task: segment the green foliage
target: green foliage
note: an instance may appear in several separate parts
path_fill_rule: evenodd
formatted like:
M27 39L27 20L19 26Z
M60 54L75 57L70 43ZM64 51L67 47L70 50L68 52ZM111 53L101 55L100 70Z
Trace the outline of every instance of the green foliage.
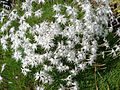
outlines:
M10 90L31 90L29 89L34 88L34 83L36 83L32 81L34 81L34 78L29 75L27 77L22 74L21 71L21 63L20 61L16 62L12 57L11 59L12 55L12 51L10 50L4 51L3 52L2 47L0 44L0 67L5 63L6 63L5 70L1 73L0 74L3 78L3 81L0 85L0 89L3 90L9 89ZM0 69L1 71L1 67Z

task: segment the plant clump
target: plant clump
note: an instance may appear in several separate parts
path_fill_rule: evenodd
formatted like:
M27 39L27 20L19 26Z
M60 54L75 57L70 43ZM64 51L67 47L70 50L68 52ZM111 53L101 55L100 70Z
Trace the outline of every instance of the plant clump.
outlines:
M106 0L94 0L96 4L93 8L93 2L88 0L77 0L73 5L69 4L61 4L57 3L49 6L49 10L44 7L48 5L49 2L42 0L27 0L20 5L20 9L15 8L10 11L3 9L0 14L0 20L1 24L0 29L0 33L1 37L0 42L3 50L7 50L9 46L12 51L13 51L12 56L16 61L16 62L20 61L22 64L21 70L24 76L31 72L34 76L34 80L39 82L40 84L34 87L38 90L41 89L45 89L47 85L52 88L52 85L57 82L59 90L63 90L67 89L74 90L79 90L79 85L78 81L74 78L81 72L85 70L88 66L92 66L97 60L100 56L103 59L109 55L113 58L119 57L120 53L119 36L120 38L120 28L117 28L115 32L112 24L115 19L109 5L109 2ZM111 42L109 35L112 33L116 34L114 35L115 42ZM48 15L49 11L50 11L51 14L49 18L44 15ZM19 16L19 10L24 14ZM33 72L33 68L36 68L35 72ZM2 84L2 77L0 76L1 80L0 81ZM37 7L33 7L35 3ZM39 8L39 4L41 7L43 8ZM15 22L15 25L11 23ZM8 42L12 42L9 45ZM40 69L36 69L39 67L40 65ZM103 2L100 4L98 3ZM17 28L16 26L17 23Z

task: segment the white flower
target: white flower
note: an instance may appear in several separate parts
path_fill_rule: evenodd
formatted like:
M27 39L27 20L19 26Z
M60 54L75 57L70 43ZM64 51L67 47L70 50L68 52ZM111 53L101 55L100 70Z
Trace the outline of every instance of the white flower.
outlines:
M38 3L45 3L45 0L38 0Z
M76 82L72 83L73 87L72 86L71 90L79 90L78 83L75 81Z
M1 27L1 31L4 32L6 29L7 31L7 25L5 24Z
M69 86L72 85L72 81L67 81L67 85Z
M78 86L74 86L70 89L73 90L79 90Z
M88 63L91 67L92 65L93 64L95 59L96 59L96 55L94 54L92 55L90 55L89 60L91 61L88 61Z
M10 84L12 84L12 82L7 82Z
M94 54L96 54L97 50L96 48L92 47L91 49L91 53Z
M112 32L113 31L113 27L110 27L109 30L109 32Z
M73 51L69 51L67 55L67 61L70 62L74 62L75 56L75 52Z
M107 47L105 48L109 48L109 44L108 40L104 39L102 40L106 43L103 44Z
M70 75L65 79L61 79L64 81L71 81L72 80L72 76Z
M41 9L40 9L36 11L35 14L36 17L42 17L42 13L43 13Z
M33 12L31 11L27 11L29 12L25 12L24 17L29 18L27 17L31 17Z
M120 51L120 46L117 45L113 46L117 49L114 51Z
M73 7L73 8L70 6L66 6L67 10L66 8L66 13L67 11L68 16L73 15L74 17L78 15L77 14L78 10L77 9Z
M19 51L15 51L13 55L13 59L14 57L17 62L19 59L22 59L22 53Z
M26 76L28 74L26 73L32 71L26 68L21 68L22 70L23 75Z
M1 76L0 74L0 85L3 79Z
M65 71L69 69L69 67L65 65L62 64L64 63L59 63L61 64L57 64L59 65L55 68L57 68L59 72L61 72Z
M2 50L6 50L7 49L7 45L5 44L4 43L2 48L4 49Z
M72 11L72 7L70 6L66 6L67 10L66 8L66 13L67 11L68 15L71 15L72 13L71 9Z
M111 54L113 54L113 58L114 57L117 55L114 49L112 49Z
M53 80L52 79L48 74L43 71L40 71L40 73L36 72L38 73L35 73L35 81L38 80L45 84L46 83L52 84Z
M60 86L60 87L62 87L57 90L65 90L65 88L61 83Z
M28 27L29 29L30 27L30 25L24 21L23 21L19 27L18 26L19 30L24 31L26 31Z
M53 10L57 12L60 12L61 11L60 4L56 4L58 5L53 5Z
M36 90L44 90L45 87L41 86L36 86L36 88L35 86Z
M117 31L118 36L120 37L120 27Z
M4 36L2 36L1 41L0 39L2 46L2 47L5 51L7 48L7 43L8 35Z
M37 72L35 75L35 81L39 79L40 78L40 74Z
M73 75L77 75L78 71L77 72L77 67L75 65L75 69L70 70L71 74Z
M60 88L57 90L65 90L61 88Z
M26 10L28 5L27 3L23 2L21 8L24 10Z
M21 18L20 16L20 22L19 20L20 25L24 20L25 22L25 19L24 14Z
M15 9L13 9L11 13L10 13L8 17L9 17L10 20L15 20L20 17L18 15L17 13L17 10Z
M9 11L10 7L10 6L3 4L3 7L8 9Z
M9 38L5 36L2 36L1 40L1 44L7 44L7 41L5 41Z
M96 40L94 40L93 42L92 40L92 45L96 47L98 45Z
M58 24L59 23L65 24L67 20L65 17L64 19L65 15L56 14L54 17L58 19L56 20Z
M59 60L55 58L51 58L48 60L52 63L50 64L57 65L59 61Z
M86 68L86 63L82 63L78 65L78 69L79 67L82 71L83 70Z
M2 73L5 68L6 63L5 62L2 66L1 73Z
M87 52L85 51L89 51L90 45L86 45L82 47L81 50Z
M30 2L27 0L27 2L23 2L21 7L23 11L24 10L30 11L29 10L31 11L33 7L32 6L31 2ZM32 0L30 0L30 1L31 1Z
M15 27L12 27L10 30L11 33L14 33L15 29Z
M76 0L76 2L80 2L80 0Z
M103 60L105 57L105 52L103 50L102 55Z
M3 23L4 17L1 17L0 20L1 23Z
M83 10L88 11L85 13L89 13L91 11L90 8L91 10L91 5L89 4L82 4L81 6Z
M44 70L47 71L52 71L52 67L50 66L44 65Z
M79 55L77 57L81 60L86 59L86 54L84 52L78 51L77 55Z

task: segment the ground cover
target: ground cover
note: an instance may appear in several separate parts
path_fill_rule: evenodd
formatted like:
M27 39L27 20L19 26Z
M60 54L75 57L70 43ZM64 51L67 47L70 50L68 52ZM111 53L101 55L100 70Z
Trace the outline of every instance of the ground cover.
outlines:
M65 31L66 26L72 26L73 25L74 28L74 24L77 24L73 22L75 18L76 21L79 20L82 21L84 23L88 21L85 21L85 19L83 19L86 14L85 14L85 11L82 8L77 9L79 10L76 17L76 13L74 9L73 12L69 12L70 11L68 7L68 11L66 11L67 8L65 6L61 6L65 4L72 6L72 7L79 7L79 5L71 0L69 1L63 2L63 0L57 0L53 2L46 2L44 4L40 3L39 5L38 3L34 2L31 4L33 8L32 9L33 12L31 12L29 10L26 10L32 8L28 6L27 8L24 6L24 10L21 10L21 8L18 8L21 7L22 4L22 2L19 3L18 6L16 5L16 10L14 10L14 8L11 11L14 10L14 15L17 12L17 13L19 17L16 16L16 18L13 17L13 18L9 17L6 15L2 22L0 23L0 28L9 21L8 20L13 19L13 20L11 20L11 25L8 25L8 28L7 31L5 29L1 29L2 32L0 32L1 38L3 38L4 35L12 35L11 32L13 33L16 34L16 35L13 35L14 38L17 34L16 32L22 29L20 29L20 26L22 23L20 23L20 20L21 20L21 22L24 22L24 20L22 21L23 18L22 17L24 15L26 24L26 26L28 29L26 29L26 33L25 34L23 33L23 35L20 36L20 33L22 33L22 32L18 32L19 36L15 38L21 38L21 40L23 40L23 42L22 45L19 47L16 46L18 42L19 43L19 40L13 45L14 42L12 42L10 38L4 37L7 38L7 45L8 48L6 49L6 47L3 48L4 45L4 43L1 42L1 46L0 47L1 84L0 87L2 90L8 89L8 90L34 90L36 88L44 88L45 90L57 90L61 88L63 90L64 87L65 89L78 90L93 90L97 88L101 90L110 90L113 89L114 90L115 89L119 90L120 87L120 79L119 78L120 77L120 57L119 57L119 50L117 50L117 52L114 52L114 49L116 51L116 47L113 46L119 45L119 35L118 34L116 34L117 29L118 30L118 27L113 27L113 31L112 32L108 32L109 34L105 37L107 41L109 41L109 46L110 48L107 49L107 44L103 40L104 37L102 36L99 39L96 39L97 32L96 35L93 35L93 37L95 37L95 39L98 42L99 46L97 47L97 51L92 52L90 50L87 51L87 48L84 47L84 45L81 44L81 42L77 41L81 39L76 39L76 37L78 37L83 38L85 34L84 33L80 34L81 32L77 31L75 33L73 33L74 36L75 34L80 34L80 35L76 35L76 37L72 37L72 35L70 35L72 32L69 32L69 35L67 35L67 31L66 32L63 32L63 31ZM76 50L76 52L81 50L81 48L86 49L86 51L89 54L89 53L96 54L101 54L99 56L97 56L97 59L94 60L94 59L92 63L90 62L88 64L87 68L83 66L79 67L81 69L77 72L77 75L74 75L76 71L75 68L78 68L77 65L84 65L84 62L86 62L81 60L81 64L76 64L78 61L75 62L74 61L71 63L67 61L65 57L60 57L60 63L62 66L57 69L58 65L57 66L51 65L53 69L52 69L52 71L46 71L55 80L52 82L52 84L49 84L49 79L48 79L46 81L41 79L40 77L38 81L37 77L35 78L36 74L40 73L40 71L45 71L45 65L49 66L52 63L53 64L53 62L48 60L48 58L47 59L45 59L44 64L39 64L37 66L35 66L35 62L33 62L34 64L30 63L27 62L27 64L29 64L27 67L29 68L25 68L23 66L24 65L25 61L18 60L25 57L25 54L29 53L28 49L26 49L27 53L24 53L24 50L25 48L22 47L23 45L27 45L27 47L31 48L31 46L28 45L26 43L29 43L30 41L31 45L32 45L37 42L37 43L40 43L40 44L37 45L35 45L36 47L32 46L32 48L35 54L32 56L31 57L34 57L36 54L43 55L47 52L49 51L55 52L56 51L56 49L58 50L57 52L59 52L58 54L58 56L65 56L65 55L61 54L60 49L59 48L62 48L62 52L64 53L64 47L61 47L62 45L65 46L65 45L69 47L65 48L68 50L70 49L72 51L72 50ZM45 33L45 35L40 33L36 28L40 28L37 26L37 24L40 24L42 28L44 25L52 25L54 22L58 22L56 23L56 27L60 27L60 31L59 28L57 28L58 31L54 31L57 32L55 33L56 35L55 37L50 37L51 36L53 35L54 36L52 31L50 32L48 31L45 32L43 31ZM43 37L38 37L39 36L39 34L46 36L47 35L46 32L52 33L51 34L47 36L53 39L53 42L55 45L54 47L52 47L52 44L51 43L47 46L45 41L45 43L41 44L41 42L39 40L37 41L37 39L35 40L35 38L33 33L35 33L36 37L39 38L39 39ZM69 83L63 79L67 78L68 76L73 75L72 78L73 85L70 85L70 86L65 83ZM107 33L107 32L104 32L105 30L109 30L109 27L106 27L104 18L103 27L105 28L105 30L103 30L103 33ZM75 72L72 74L68 71L67 70L64 70L64 68L67 68L66 66L69 66L70 68L69 70L72 70ZM22 57L19 57L19 52L17 52L17 50L20 51L22 53ZM24 38L22 38L24 34L25 36L26 43L24 43ZM35 14L35 11L42 9L39 11L39 13ZM48 27L46 28L44 30L48 28L50 28L49 30L53 30L52 27ZM58 7L57 6L54 6L54 7L56 7L56 10L54 10L53 5L58 5ZM89 56L88 55L86 55L86 58L83 59L89 59ZM60 7L61 7L61 12L59 11L59 5L61 5ZM61 14L61 17L58 18L59 14L56 13L60 13ZM2 71L2 66L5 66L4 70ZM47 37L43 38L43 40L46 40L47 39ZM67 40L70 40L71 41L71 45L70 42L67 42ZM76 43L74 46L72 46L72 43ZM31 40L27 41L27 39L26 38L29 38ZM63 67L63 72L60 71L62 70L62 66L65 66ZM103 54L103 50L105 54L105 58ZM47 23L42 23L42 22L47 21ZM76 56L81 54L80 53L79 54L76 53ZM11 28L14 27L13 32ZM89 42L92 43L93 39L90 41ZM15 51L17 53L16 56L15 56ZM78 60L82 57L79 56ZM62 15L64 15L65 14L64 19ZM92 17L93 18L93 23L95 18ZM83 27L86 28L87 27L87 25ZM56 34L59 31L60 34ZM66 22L66 19L68 19L68 21ZM50 48L49 45L53 48ZM96 6L92 8L96 8ZM27 22L29 25L27 26ZM101 27L101 23L99 23ZM68 60L68 56L66 56ZM90 64L94 64L92 66ZM30 28L32 27L32 29L29 29ZM87 5L90 5L90 4L87 4ZM69 19L72 21L69 21ZM75 27L76 28L79 29L79 28ZM2 30L5 30L4 32ZM82 43L84 40L82 40ZM55 57L54 55L52 57ZM35 32L33 31L36 30ZM47 67L48 70L49 68ZM87 9L89 9L88 7ZM27 14L26 12L28 12ZM56 15L55 17L54 15ZM53 22L52 24L51 22ZM40 24L41 22L42 24ZM69 30L71 30L70 28ZM62 29L63 31L61 31ZM63 32L62 34L61 32ZM74 41L75 39L76 41ZM90 45L88 44L88 46ZM13 48L11 49L11 47ZM69 48L69 49L67 49L67 48ZM112 52L112 54L110 54ZM63 63L63 65L61 63ZM84 68L86 69L84 70ZM29 72L29 70L31 71ZM35 81L35 79L37 80ZM85 4L85 3L82 3ZM72 27L69 27L72 28ZM99 30L99 29L96 29ZM10 31L10 32L7 32ZM5 40L5 39L2 39ZM49 39L48 39L49 42ZM70 43L70 46L69 46ZM118 49L119 49L119 46ZM31 55L31 54L28 54ZM26 74L27 71L27 74ZM38 73L35 73L38 72ZM90 18L89 16L88 16ZM25 26L24 27L25 28ZM89 28L87 30L88 30ZM37 58L37 56L36 57ZM46 75L47 76L47 74Z

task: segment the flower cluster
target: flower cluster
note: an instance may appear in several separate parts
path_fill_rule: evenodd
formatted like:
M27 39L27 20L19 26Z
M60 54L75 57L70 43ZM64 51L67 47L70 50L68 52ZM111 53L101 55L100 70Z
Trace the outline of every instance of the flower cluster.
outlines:
M5 16L7 16L9 12L9 11L3 8L1 12L0 13L0 22L2 23L4 20Z
M0 0L0 6L2 3L2 7L7 8L5 9L10 9L12 5L10 0Z
M60 79L67 82L66 85L69 86L73 86L69 90L77 90L79 89L77 81L73 80L72 77L77 75L79 71L84 70L88 65L92 66L99 55L102 55L104 59L105 58L105 51L110 50L110 53L109 54L113 56L113 57L118 56L117 52L120 52L120 45L115 45L111 50L110 48L109 43L109 42L106 37L110 34L109 33L113 31L112 24L114 20L114 18L110 9L109 4L109 3L104 0L99 0L100 1L104 3L106 5L100 5L95 8L92 7L91 3L87 0L83 1L77 0L78 7L78 8L71 6L65 4L63 5L61 4L53 5L53 11L56 13L50 18L54 18L54 21L48 22L49 21L44 21L40 23L30 26L31 25L24 20L32 16L33 13L35 17L41 18L45 16L42 16L42 9L35 11L31 10L33 9L32 4L33 0L26 0L26 2L23 2L21 7L25 12L24 16L19 16L16 9L13 9L8 15L8 17L9 21L7 22L1 27L0 32L3 33L8 30L10 32L2 36L1 40L1 44L4 50L8 49L7 48L8 41L6 40L10 39L12 43L10 48L14 51L13 56L13 57L16 61L20 60L22 64L22 68L21 69L23 74L25 75L29 72L31 72L31 68L39 66L37 65L42 65L41 70L34 73L35 77L35 81L38 81L43 83L43 87L46 83L51 84L55 81L53 77L47 73L49 72L53 72L53 69L55 69L60 73L65 72L69 72L69 74L67 78ZM103 38L103 46L105 46L107 50L101 52L98 52L99 45L98 41L100 40L100 37ZM7 26L11 26L12 21L18 20L16 19L19 19L19 25L17 30L15 30L15 27L11 27L9 30ZM83 19L79 20L78 17L78 9L79 7L83 9L81 10L85 12ZM64 90L66 88L61 82L59 90ZM62 7L66 8L65 13L66 14L61 14L61 8L64 8ZM31 42L31 38L27 37L27 34L30 34L33 38L34 42ZM118 29L116 33L120 38L120 29ZM55 42L56 38L57 37L63 38L59 41ZM0 15L4 18L4 8ZM68 65L63 62L71 63L74 67L74 68L69 65ZM43 0L38 0L39 3L45 3L45 1ZM46 60L51 63L47 64L45 62ZM107 27L110 23L111 27ZM42 48L43 52L38 48ZM36 89L40 88L41 87L37 86ZM23 49L23 51L22 52L19 48ZM98 0L96 0L96 2L100 3L98 1ZM1 22L3 22L3 19L1 19ZM76 48L77 46L81 48ZM0 80L2 81L2 77Z

